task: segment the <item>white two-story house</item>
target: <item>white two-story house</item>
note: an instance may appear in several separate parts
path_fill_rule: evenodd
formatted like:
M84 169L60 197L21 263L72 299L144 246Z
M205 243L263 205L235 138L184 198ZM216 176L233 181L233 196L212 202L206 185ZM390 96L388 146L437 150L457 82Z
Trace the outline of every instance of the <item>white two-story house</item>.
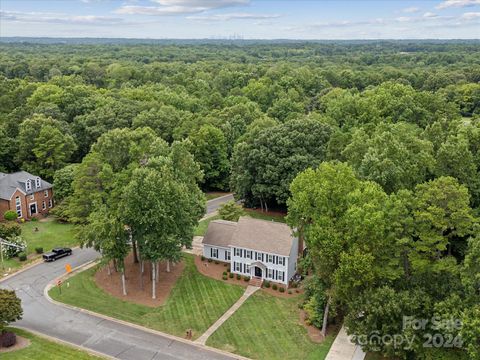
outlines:
M203 241L203 255L207 258L230 263L232 273L245 275L288 285L290 279L295 275L299 249L298 240L288 225L281 223L245 217L241 217L238 222L234 222L222 220L215 220L210 223Z

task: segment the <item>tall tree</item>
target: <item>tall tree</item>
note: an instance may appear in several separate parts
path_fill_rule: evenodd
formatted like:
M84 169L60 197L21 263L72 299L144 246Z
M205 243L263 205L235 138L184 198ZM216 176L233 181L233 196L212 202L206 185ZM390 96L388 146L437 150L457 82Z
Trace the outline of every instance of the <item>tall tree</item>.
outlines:
M225 138L221 130L211 125L203 125L198 131L191 134L189 138L192 143L192 152L194 155L196 163L199 163L201 168L204 173L204 186L208 189L219 189L223 190L227 189L229 168L230 167L227 155L227 146Z

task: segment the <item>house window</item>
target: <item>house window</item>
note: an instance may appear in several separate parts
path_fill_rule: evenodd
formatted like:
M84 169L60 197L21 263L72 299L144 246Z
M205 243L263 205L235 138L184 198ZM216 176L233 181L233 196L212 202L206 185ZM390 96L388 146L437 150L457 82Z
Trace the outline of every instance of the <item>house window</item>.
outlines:
M243 273L247 273L247 264L244 263L243 266Z
M42 210L45 210L46 209L46 205L45 201L42 201Z
M15 200L16 206L16 210L18 217L22 218L22 213L20 197L18 195Z
M36 176L35 183L36 188L40 188L41 184L40 179L41 178L37 177Z
M218 249L216 248L211 248L211 257L214 258L218 258Z
M268 253L268 258L267 262L272 263L273 263L273 255L269 254Z
M252 259L252 251L246 251L246 258L251 259Z
M241 263L235 262L234 263L234 270L238 272L241 272Z
M48 195L48 190L45 190L44 193L44 197L46 197L47 199Z
M230 251L225 251L225 260L231 260Z
M50 199L48 202L49 209L50 208L52 208L53 204L52 200Z
M241 257L241 249L235 248L234 249L234 255L240 257Z
M286 262L286 258L284 257L282 257L282 265L285 266Z
M26 190L27 192L31 190L31 181L29 178L26 182Z
M273 278L273 270L272 269L268 269L268 278L271 278L269 279Z
M30 196L30 200L34 200L35 196L34 198L34 194L31 194Z

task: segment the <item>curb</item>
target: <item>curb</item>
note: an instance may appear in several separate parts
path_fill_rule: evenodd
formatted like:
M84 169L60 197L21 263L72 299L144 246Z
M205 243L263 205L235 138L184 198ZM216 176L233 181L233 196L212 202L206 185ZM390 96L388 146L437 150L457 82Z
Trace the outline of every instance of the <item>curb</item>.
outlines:
M215 216L218 215L218 210L216 210L212 212L207 214L199 220L199 222Z
M50 281L44 289L44 297L53 304L96 317L110 321L155 335L170 339L170 340L179 342L205 350L211 351L234 359L243 360L250 360L252 359L235 354L201 344L159 331L144 327L136 324L121 320L89 310L78 307L57 301L51 298L48 293L55 285ZM59 278L65 280L77 273L84 271L96 265L97 260L93 260L75 268L68 274Z
M215 198L210 200L206 201L207 203L210 202L217 200L219 200L233 195L233 193L228 193L228 194L218 197Z
M14 276L21 274L21 273L30 269L42 263L42 258L40 257L37 259L36 259L29 264L25 266L20 268L19 270L12 273L2 278L0 278L0 283L1 283L9 279ZM79 246L74 246L76 247L72 247L72 250L78 249L81 247Z
M110 356L85 347L56 338L21 326L17 326L15 325L10 327L21 329L34 335L50 341L53 342L80 350L92 355L102 358L109 359L114 359L116 358Z

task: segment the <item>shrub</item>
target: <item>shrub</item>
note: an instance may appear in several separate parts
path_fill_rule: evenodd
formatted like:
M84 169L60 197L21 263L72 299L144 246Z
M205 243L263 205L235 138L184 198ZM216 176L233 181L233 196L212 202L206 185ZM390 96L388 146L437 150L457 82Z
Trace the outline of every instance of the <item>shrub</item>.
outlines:
M223 274L223 276L227 276L227 272L225 272L227 271L223 272L222 276Z
M250 281L250 277L248 276L244 276L244 278L243 278L245 282L246 282Z
M240 280L241 279L241 275L239 274L237 274L236 277L237 280Z
M10 347L16 344L16 337L15 333L11 332L6 332L2 334L0 334L0 347Z
M264 287L266 288L270 288L271 285L269 281L265 281L264 283Z
M205 259L205 256L202 255L201 258L202 261L205 261L206 257Z
M6 223L0 223L0 237L4 238L5 239L16 236L20 236L21 234L21 229L20 225L14 222L8 222Z
M279 291L282 293L286 292L285 291L285 288L283 287L279 287Z
M223 275L222 278L223 280L227 280L228 279L227 275Z
M233 278L234 276L234 274L230 272L229 274L229 278Z
M213 263L218 264L219 264L219 261L216 261Z
M273 290L277 290L278 286L275 284L273 284L272 287Z
M43 247L37 247L36 246L35 251L37 254L42 254L44 252Z
M37 222L38 220L38 218L34 217L32 217L31 220L33 222Z
M242 207L243 206L237 205L234 201L230 201L221 205L218 211L220 218L224 220L233 221L237 222L240 216L244 215L244 211Z
M24 252L20 252L18 255L19 260L22 261L26 261L27 259L27 254Z
M18 214L14 211L13 210L9 210L4 213L4 219L8 221L13 221L17 219L18 218Z
M300 292L299 289L295 289L295 292L298 293Z
M230 273L231 271L230 267L228 267L226 271Z
M298 287L298 283L296 282L292 282L291 287L293 288L297 288Z
M292 294L292 291L290 290L288 290L288 294Z
M208 259L208 262L211 263L212 261L212 259Z

